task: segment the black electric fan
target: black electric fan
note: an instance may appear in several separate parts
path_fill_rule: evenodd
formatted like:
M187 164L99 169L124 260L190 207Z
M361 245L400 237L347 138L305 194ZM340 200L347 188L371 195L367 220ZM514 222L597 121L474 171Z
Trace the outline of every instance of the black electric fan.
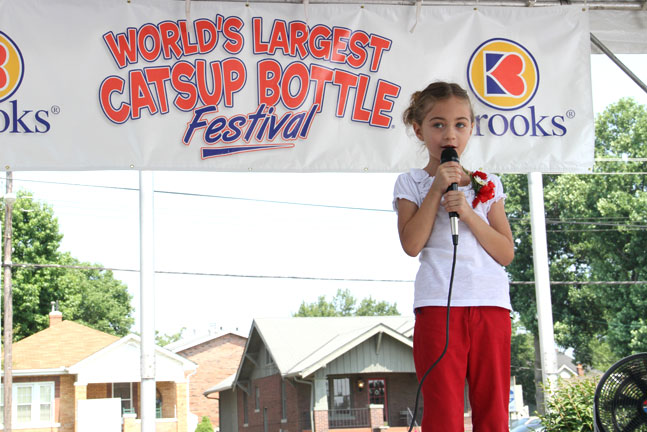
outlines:
M595 420L594 424L596 432L647 432L647 353L641 353L626 357L616 363L603 375L596 388L594 399L594 412Z

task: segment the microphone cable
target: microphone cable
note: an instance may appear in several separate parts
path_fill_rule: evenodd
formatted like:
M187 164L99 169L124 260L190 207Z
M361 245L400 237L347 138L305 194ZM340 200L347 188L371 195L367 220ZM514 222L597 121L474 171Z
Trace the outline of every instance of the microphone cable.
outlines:
M446 310L446 336L445 345L442 352L435 362L429 367L422 377L417 390L413 413L411 422L409 426L408 432L412 431L416 419L418 407L419 399L421 392L422 386L426 378L444 356L448 348L449 338L450 310L455 268L457 251L457 242L455 242L453 246L453 255L449 287Z

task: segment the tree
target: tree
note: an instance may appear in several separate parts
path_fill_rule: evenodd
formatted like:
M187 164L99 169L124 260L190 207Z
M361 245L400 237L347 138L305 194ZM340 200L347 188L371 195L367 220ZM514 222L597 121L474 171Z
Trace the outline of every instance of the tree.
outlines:
M59 231L58 223L50 206L36 202L28 192L19 192L13 211L13 241L12 262L18 264L53 265L53 267L38 267L34 266L14 267L12 271L12 278L14 313L14 340L19 340L46 328L49 324L48 317L52 302L58 302L60 310L66 319L78 322L108 333L120 336L127 334L134 321L132 314L131 297L125 285L114 278L112 272L93 269L70 269L61 266L96 267L100 266L80 262L69 254L59 250L63 235ZM4 205L0 213L0 219L4 220Z
M297 313L294 314L295 317L328 317L351 316L376 316L399 315L396 303L392 304L384 301L379 302L370 297L363 299L357 307L356 300L351 294L349 290L338 289L337 293L329 303L324 296L320 296L317 301L309 304L302 302Z
M214 430L209 418L207 416L203 416L201 421L198 425L195 431L196 432L213 432L213 429Z
M570 281L566 284L552 283L551 291L556 342L564 347L573 347L576 362L591 366L595 357L608 347L617 358L647 349L647 321L643 315L647 304L647 285L635 283L621 286L599 283L605 281L637 282L647 280L647 235L645 231L647 208L647 188L644 175L631 173L644 171L639 162L625 162L620 159L647 158L647 108L629 99L623 99L607 108L596 120L596 158L619 159L595 165L593 175L543 175L544 193L551 281ZM503 179L508 197L506 204L516 245L515 260L507 269L513 281L534 281L527 185L526 176L506 175ZM519 313L522 325L537 337L536 306L533 284L512 284L511 297L514 310ZM614 171L620 175L601 174ZM607 364L615 359L600 360Z
M524 403L530 407L530 412L532 413L536 404L536 398L535 394L536 390L534 368L535 359L534 350L533 335L522 329L518 320L514 319L512 323L511 350L511 375L516 377L516 383L522 385Z
M176 342L182 339L183 334L187 327L182 327L179 332L170 335L166 334L160 334L157 330L155 331L156 341L156 345L163 347L171 343Z

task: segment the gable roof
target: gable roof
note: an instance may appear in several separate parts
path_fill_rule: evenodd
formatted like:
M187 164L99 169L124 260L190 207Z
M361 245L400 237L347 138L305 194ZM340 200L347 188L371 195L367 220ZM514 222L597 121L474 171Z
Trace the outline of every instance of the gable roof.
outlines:
M165 345L164 348L175 353L180 353L180 352L194 347L214 340L231 334L232 335L245 339L247 338L247 335L241 332L237 329L232 331L222 331L215 333L209 333L189 338L182 339Z
M572 376L578 376L577 368L576 364L573 362L573 358L564 353L557 351L556 355L557 361L558 373L565 372Z
M63 321L13 344L12 366L14 370L49 369L71 366L111 344L120 338L71 321Z
M260 345L265 345L282 376L293 376L306 377L336 358L377 334L383 333L411 348L412 340L404 334L410 334L414 321L413 317L390 316L386 317L340 317L255 319L253 324L243 358L236 377L236 382L248 364L245 356L260 349Z
M83 359L69 368L69 373L77 375L77 382L84 383L125 382L135 382L141 380L141 337L131 333ZM156 344L155 349L155 380L181 382L185 381L185 372L197 370L197 364Z

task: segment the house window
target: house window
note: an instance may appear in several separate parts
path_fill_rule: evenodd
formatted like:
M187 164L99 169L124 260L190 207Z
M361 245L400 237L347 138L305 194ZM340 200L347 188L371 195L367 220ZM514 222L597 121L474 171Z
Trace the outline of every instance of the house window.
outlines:
M272 356L271 355L269 349L266 348L265 351L265 364L267 365L271 365L273 362Z
M332 405L333 409L338 410L351 408L350 394L350 382L348 378L342 378L338 379L333 379L333 384Z
M287 402L286 389L286 385L284 380L282 380L281 383L281 404L282 420L287 420Z
M54 411L53 407L54 397L54 385L47 385L39 384L40 404L39 415L40 413L40 422L48 422L53 421L53 417Z
M369 400L370 404L375 404L386 405L386 384L384 379L368 379L369 395Z
M132 383L113 383L112 388L112 397L121 399L122 414L131 413L135 413L132 401Z
M266 406L263 410L263 432L268 432L268 412Z
M386 383L385 379L368 379L369 397L369 404L383 405L384 420L387 421L387 412L388 414L386 391Z
M249 423L248 408L248 395L246 391L243 391L243 422L245 426Z
M257 386L255 386L255 411L258 412L260 411L260 388Z
M53 423L54 419L54 382L36 382L32 383L19 383L13 385L12 398L15 404L13 412L13 422L19 427L44 425ZM0 386L0 393L2 393L0 408L2 422L4 422L4 386Z
M17 423L27 423L31 421L32 415L32 398L33 390L31 386L17 386L15 390L17 398L16 399Z
M156 390L156 418L161 419L162 417L162 407L163 403L162 396L161 392L157 389Z

